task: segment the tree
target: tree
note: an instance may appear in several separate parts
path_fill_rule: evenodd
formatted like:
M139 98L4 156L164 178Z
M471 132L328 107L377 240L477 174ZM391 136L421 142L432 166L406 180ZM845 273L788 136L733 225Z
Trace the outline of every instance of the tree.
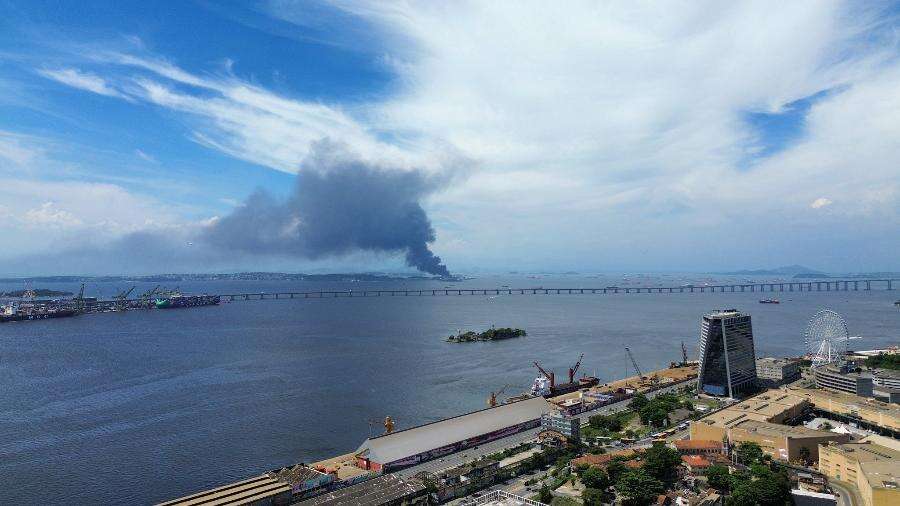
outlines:
M629 408L634 411L639 411L650 402L648 398L642 393L639 393L634 396L629 404Z
M580 504L575 500L569 497L555 496L550 503L551 506L580 506Z
M618 481L616 485L616 489L625 499L624 504L629 505L645 505L649 503L665 490L661 482L649 474L643 469L635 469L624 473Z
M639 414L642 423L660 427L664 425L668 422L668 415L669 411L664 407L651 401L652 402L640 409Z
M681 457L677 450L668 447L664 445L658 444L646 450L643 454L643 468L652 476L657 479L665 482L670 481L676 477L676 470L681 461Z
M538 497L540 502L547 504L551 503L553 497L551 492L549 488L545 482L541 487L539 491Z
M610 484L609 477L605 472L595 467L591 467L580 475L580 479L585 486L590 489L606 489Z
M727 492L731 490L731 477L728 468L722 465L714 464L707 469L706 475L710 486L722 492Z
M582 492L581 496L584 506L602 506L604 502L605 496L604 492L602 490L594 488L587 488Z
M765 466L758 464L752 470L753 479L735 480L732 485L734 490L727 502L727 506L759 505L764 506L784 506L792 504L790 492L790 483L786 473L782 470L774 471Z
M609 478L613 483L617 483L620 478L627 470L627 468L621 460L615 459L606 466L606 471Z
M746 442L738 445L737 450L737 456L739 461L744 464L749 466L755 463L763 462L764 455L758 444L750 442Z

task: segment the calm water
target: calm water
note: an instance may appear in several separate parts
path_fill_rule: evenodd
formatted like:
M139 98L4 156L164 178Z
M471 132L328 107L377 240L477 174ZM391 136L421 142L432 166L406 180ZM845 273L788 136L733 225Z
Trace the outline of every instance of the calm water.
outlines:
M759 355L801 354L807 319L819 308L831 308L845 315L851 334L865 337L850 343L856 350L880 347L900 342L900 312L892 305L899 292L875 292L783 293L781 305L759 305L760 294L600 295L400 297L242 302L206 308L86 315L76 318L0 325L0 503L103 504L152 503L301 461L308 462L354 450L368 435L371 421L391 415L400 428L482 408L490 391L511 383L509 394L526 389L536 374L533 360L561 375L584 352L583 371L606 380L623 376L628 368L623 346L631 347L642 369L660 368L679 358L682 339L695 354L699 315L713 308L734 307L751 312ZM622 286L621 278L570 278L489 278L467 281L461 286ZM491 325L527 328L528 338L492 343L448 344L441 339L459 329L484 329ZM321 287L314 283L217 282L181 286L187 291L208 292L297 290ZM123 287L112 284L94 284L87 291L109 296ZM683 278L641 280L678 286ZM406 285L444 287L444 283L417 281ZM329 283L327 288L362 287ZM0 291L22 286L0 285Z

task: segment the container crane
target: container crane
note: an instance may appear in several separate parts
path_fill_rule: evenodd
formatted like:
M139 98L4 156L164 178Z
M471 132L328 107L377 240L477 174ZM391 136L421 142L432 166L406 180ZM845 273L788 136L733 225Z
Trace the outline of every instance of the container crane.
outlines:
M501 395L510 385L508 384L496 392L491 392L490 397L488 400L488 405L491 407L496 407L498 403L497 402L497 396Z

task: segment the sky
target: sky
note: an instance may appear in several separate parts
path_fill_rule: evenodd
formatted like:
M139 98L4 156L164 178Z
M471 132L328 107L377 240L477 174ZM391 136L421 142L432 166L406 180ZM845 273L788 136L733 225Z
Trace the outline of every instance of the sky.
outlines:
M900 9L896 3L827 1L755 2L446 2L325 0L60 2L0 0L0 275L98 274L244 270L442 272L577 271L657 271L702 272L798 264L833 272L900 271Z

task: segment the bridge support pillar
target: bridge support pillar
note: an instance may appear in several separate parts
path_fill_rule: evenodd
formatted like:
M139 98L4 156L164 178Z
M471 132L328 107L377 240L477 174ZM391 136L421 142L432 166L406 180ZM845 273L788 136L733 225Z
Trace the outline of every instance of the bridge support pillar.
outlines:
M889 291L893 290L892 285L892 280L888 279L887 282L887 290Z
M864 289L867 290L871 290L871 282L869 281L865 281L866 288Z

